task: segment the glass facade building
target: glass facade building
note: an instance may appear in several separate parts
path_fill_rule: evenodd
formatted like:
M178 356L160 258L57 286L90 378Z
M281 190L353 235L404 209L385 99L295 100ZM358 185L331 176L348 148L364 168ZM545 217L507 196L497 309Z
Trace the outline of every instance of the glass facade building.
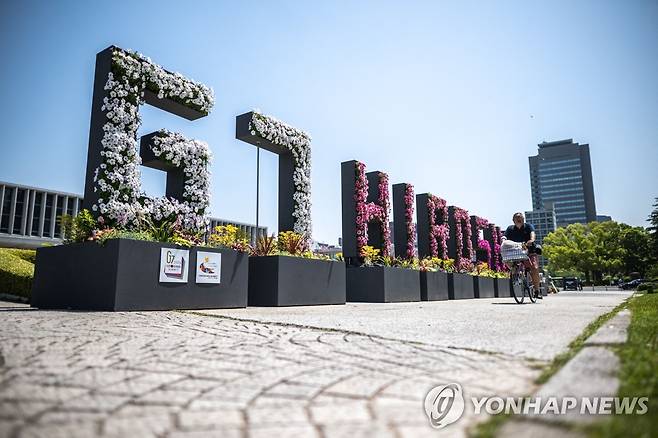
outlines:
M574 143L572 139L551 142L543 142L538 145L538 154L529 158L533 211L546 211L551 204L555 214L557 227L575 223L585 223L597 220L590 158L589 145Z
M531 224L535 227L536 239L537 243L542 244L545 237L556 229L556 215L552 203L548 202L546 205L546 209L541 210L525 211L525 222ZM543 256L539 256L540 267L542 268L546 265L547 261Z
M60 225L59 217L65 214L75 216L82 208L82 199L80 195L21 185L0 181L0 247L37 248L45 244L56 244L61 243L64 237ZM229 224L237 226L254 243L257 237L267 235L267 227L257 227L253 225L216 218L210 218L210 227Z

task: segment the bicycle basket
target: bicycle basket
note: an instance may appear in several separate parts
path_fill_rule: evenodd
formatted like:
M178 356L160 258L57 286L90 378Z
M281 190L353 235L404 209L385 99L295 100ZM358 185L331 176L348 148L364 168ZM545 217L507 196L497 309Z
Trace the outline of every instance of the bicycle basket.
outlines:
M512 246L502 245L501 248L501 253L502 261L504 262L521 261L528 260L528 254L526 250L523 250L521 246Z

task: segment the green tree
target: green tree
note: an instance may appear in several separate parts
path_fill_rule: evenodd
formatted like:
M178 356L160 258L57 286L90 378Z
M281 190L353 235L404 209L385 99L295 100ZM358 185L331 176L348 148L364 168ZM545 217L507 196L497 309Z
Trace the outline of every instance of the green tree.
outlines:
M558 229L544 238L544 254L549 260L549 270L554 271L579 271L585 273L586 279L600 282L604 277L610 278L621 273L629 274L633 272L638 272L643 276L649 269L652 261L651 252L652 241L647 230L641 227L632 227L626 224L610 221L600 223L594 222L587 224L573 224Z
M587 225L592 235L594 250L594 259L593 268L595 272L595 281L601 281L604 275L611 276L621 271L623 267L623 258L625 253L620 241L623 228L627 225L618 223L614 221L607 221L605 222L592 222Z
M651 258L654 263L658 263L658 197L654 199L653 209L647 221L652 225L646 229L649 231L651 239Z
M649 233L643 227L635 227L625 226L620 235L620 245L623 251L622 260L625 273L638 272L642 277L647 272L651 264L651 239Z
M595 238L588 225L576 223L567 226L559 228L545 237L543 241L544 247L543 255L549 259L549 270L580 271L585 273L586 279L589 281L593 272L598 269L599 265L596 259L595 248Z

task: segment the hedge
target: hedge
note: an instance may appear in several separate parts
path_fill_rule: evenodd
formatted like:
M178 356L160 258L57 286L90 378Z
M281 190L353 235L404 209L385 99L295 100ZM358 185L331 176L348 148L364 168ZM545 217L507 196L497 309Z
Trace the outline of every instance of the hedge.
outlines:
M0 293L5 293L20 296L29 299L30 297L32 284L34 273L34 262L36 255L35 250L29 250L0 248Z

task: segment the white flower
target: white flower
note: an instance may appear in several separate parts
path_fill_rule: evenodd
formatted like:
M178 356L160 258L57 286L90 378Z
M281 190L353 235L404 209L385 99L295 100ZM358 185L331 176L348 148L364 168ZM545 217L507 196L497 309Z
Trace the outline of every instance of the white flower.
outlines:
M191 176L183 195L183 202L163 198L159 200L145 199L140 190L140 171L141 159L137 153L137 131L141 123L137 106L142 102L147 81L157 85L158 98L177 98L200 111L209 112L215 102L212 89L188 79L177 73L169 73L140 54L118 49L113 52L113 63L123 74L115 78L114 72L109 73L104 89L109 91L109 97L104 98L101 110L106 112L107 121L103 127L104 135L101 141L103 148L101 152L102 162L95 172L95 192L100 192L99 206L91 206L94 211L101 210L106 216L123 226L139 224L139 219L150 215L158 219L179 215L183 220L184 226L194 230L200 230L200 225L206 227L207 221L204 215L209 202L209 173L207 168L210 158L210 151L205 143L186 139L181 135L162 130L162 145L156 155L164 154L173 165L183 167L183 171Z
M293 231L310 236L312 228L311 221L310 175L311 167L311 139L310 135L271 116L265 115L258 110L253 110L249 128L252 135L258 135L290 151L293 157L295 168L293 172L293 181L296 189L293 198L296 204L292 215L296 218Z

